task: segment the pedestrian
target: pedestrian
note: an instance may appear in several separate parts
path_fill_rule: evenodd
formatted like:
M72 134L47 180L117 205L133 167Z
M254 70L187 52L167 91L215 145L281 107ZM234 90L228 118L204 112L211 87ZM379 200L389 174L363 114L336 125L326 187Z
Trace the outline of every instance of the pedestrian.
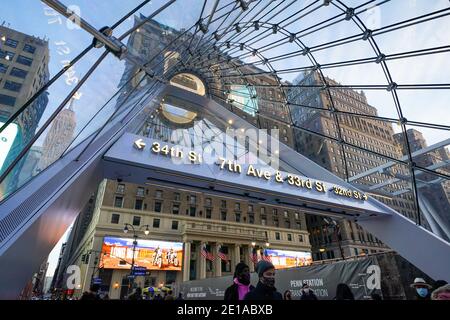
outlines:
M413 283L409 286L414 289L415 296L415 300L429 300L431 299L431 295L430 290L432 287L431 285L427 284L423 278L415 278Z
M166 295L164 299L164 300L169 301L173 301L174 299L174 298L172 294L172 290L168 290Z
M314 292L309 286L306 282L304 283L303 283L302 287L300 300L318 300L318 299Z
M283 295L285 301L286 300L292 300L291 292L290 290L286 290Z
M438 280L434 282L433 289L432 289L433 291L439 288L448 284L447 281L443 280Z
M380 294L374 292L372 293L371 294L371 299L374 300L379 301L383 300Z
M133 293L128 297L128 300L142 300L142 289L139 287L137 287Z
M234 301L243 300L246 294L255 288L250 283L250 271L249 266L241 262L236 265L234 274L233 279L233 284L226 289L224 296L224 300Z
M431 296L431 300L450 300L450 287L449 283L438 288L432 292Z
M258 261L257 267L256 267L259 279L255 289L248 292L244 298L244 300L282 300L283 298L281 294L277 290L275 287L275 269L274 265L270 262L265 260Z
M354 297L354 296L349 286L343 283L339 283L337 286L336 291L336 295L334 299L335 300L355 300Z
M84 292L80 300L100 300L100 298L98 294L99 288L100 288L98 284L94 284L92 285L91 286L89 292Z
M174 300L179 300L180 301L185 299L183 299L183 295L181 292L177 295L179 296Z

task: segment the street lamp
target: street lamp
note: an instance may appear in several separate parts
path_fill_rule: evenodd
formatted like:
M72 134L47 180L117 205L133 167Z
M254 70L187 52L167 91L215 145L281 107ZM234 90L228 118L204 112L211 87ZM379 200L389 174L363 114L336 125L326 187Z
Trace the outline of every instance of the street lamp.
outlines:
M135 253L136 247L138 243L137 241L138 237L137 232L141 230L144 226L145 228L144 234L146 235L150 234L149 225L145 225L141 226L136 230L134 226L128 223L124 223L124 230L123 228L124 233L128 233L130 227L133 232L133 237L134 239L133 244L132 259L130 277L131 278L130 282L131 282L129 287L128 288L128 292L129 294L129 290L134 284L134 278L133 273L134 269L135 257Z
M254 241L251 242L252 247L255 247L256 246L256 242Z

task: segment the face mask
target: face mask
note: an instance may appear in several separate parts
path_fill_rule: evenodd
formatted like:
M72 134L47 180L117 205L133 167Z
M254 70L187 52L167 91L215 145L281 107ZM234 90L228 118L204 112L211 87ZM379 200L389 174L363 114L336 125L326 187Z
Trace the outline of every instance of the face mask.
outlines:
M241 284L246 285L250 284L250 274L246 273L241 275L240 275L238 279L238 280Z
M425 297L428 295L428 289L426 288L417 288L416 290L419 296L424 298Z
M268 277L263 277L263 282L266 286L270 287L274 287L275 282L275 278L271 277L270 278Z

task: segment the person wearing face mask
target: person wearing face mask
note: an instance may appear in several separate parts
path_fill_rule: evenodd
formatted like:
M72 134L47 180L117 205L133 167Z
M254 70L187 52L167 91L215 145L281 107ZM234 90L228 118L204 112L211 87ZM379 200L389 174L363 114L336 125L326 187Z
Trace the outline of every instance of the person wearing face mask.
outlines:
M246 294L255 288L250 283L250 271L248 266L244 263L240 262L236 266L233 278L233 284L226 289L224 296L224 300L230 300L232 301L243 300Z
M307 283L304 283L302 287L300 300L318 300L317 296L315 294L311 288L309 287Z
M256 268L259 279L255 289L246 294L243 300L283 300L282 294L278 292L275 286L275 268L273 264L268 261L262 260L258 262Z
M431 285L427 284L423 278L416 278L413 284L411 284L411 288L415 289L415 299L418 300L430 300L430 290L432 287Z

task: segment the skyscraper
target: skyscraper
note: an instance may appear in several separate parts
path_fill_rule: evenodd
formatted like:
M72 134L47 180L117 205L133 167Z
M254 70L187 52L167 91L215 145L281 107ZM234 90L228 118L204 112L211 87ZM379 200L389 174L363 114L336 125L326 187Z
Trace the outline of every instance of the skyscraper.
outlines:
M450 185L449 181L440 179L438 176L430 173L418 172L415 177L418 180L419 198L423 211L427 210L428 214L426 217L427 221L432 220L434 231L441 235L443 238L450 239L450 230L447 229L450 224ZM426 168L430 167L437 171L448 175L450 172L448 165L450 158L449 152L445 146L436 150L416 156L414 160L417 165ZM427 142L420 131L413 129L409 129L406 131L412 153L428 147ZM403 154L408 154L405 145L404 136L401 132L393 136L401 149ZM438 231L436 228L443 229Z
M40 89L49 79L49 49L47 41L0 25L0 125L2 125ZM48 92L43 92L19 115L2 135L2 144L4 144L7 155L0 158L0 169L5 169L9 164L34 135L48 102ZM12 187L18 183L20 171L24 161L22 161L14 170L10 176L8 186Z
M298 126L315 133L319 136L300 130L295 130L296 149L301 153L341 178L346 178L346 167L349 177L353 176L386 162L382 157L350 147L345 147L344 155L339 144L330 141L320 136L326 136L338 139L338 129L344 141L393 158L401 158L401 152L394 138L394 131L391 124L369 118L338 115L340 128L337 127L331 112L321 110L328 110L330 106L329 98L322 86L322 80L317 72L300 75L293 83L301 86L292 88L288 94L293 120ZM388 249L380 241L351 221L341 221L338 225L338 234L335 234L335 228L328 228L329 224L318 216L307 216L307 223L311 239L312 249L317 259L340 257L340 246L344 255L348 256L382 251ZM359 92L349 89L330 90L335 107L339 111L377 116L377 109L369 104L363 91ZM411 194L405 194L393 198L371 191L370 195L412 219L416 217L415 203ZM382 183L390 178L383 172L358 180L361 187ZM401 186L389 183L388 187L393 190L398 190ZM327 78L328 85L338 85L337 81ZM396 172L405 174L405 168L396 168Z
M38 166L39 170L42 170L59 158L70 144L73 138L76 126L76 115L73 109L73 104L76 99L72 97L67 108L63 109L57 116L53 122L45 138L42 149L42 156Z

